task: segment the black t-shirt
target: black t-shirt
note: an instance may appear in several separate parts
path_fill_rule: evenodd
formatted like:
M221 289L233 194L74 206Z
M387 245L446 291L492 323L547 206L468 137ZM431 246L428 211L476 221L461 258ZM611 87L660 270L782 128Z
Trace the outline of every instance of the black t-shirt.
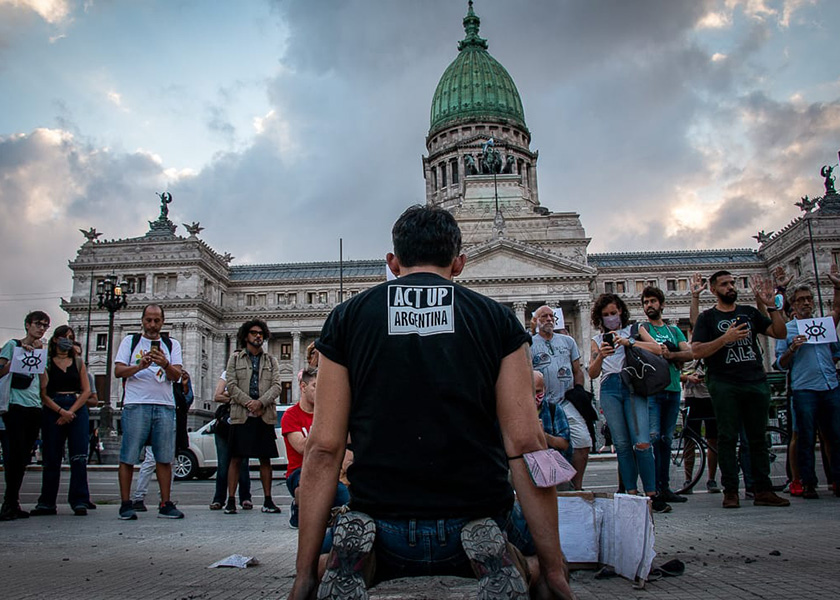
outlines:
M416 273L376 286L336 307L325 322L316 347L324 356L348 369L352 395L349 423L355 458L348 471L352 508L382 518L417 518L476 517L493 515L512 507L513 493L507 477L508 469L496 413L495 385L502 359L531 340L510 310L490 299L432 273Z
M708 342L717 339L727 331L737 316L744 315L748 324L750 335L742 340L728 344L705 359L708 376L735 383L742 381L754 382L766 380L766 376L762 362L761 353L757 341L757 334L764 333L771 324L771 320L752 306L736 305L735 310L731 312L723 312L714 307L702 312L697 320L692 337L692 342Z

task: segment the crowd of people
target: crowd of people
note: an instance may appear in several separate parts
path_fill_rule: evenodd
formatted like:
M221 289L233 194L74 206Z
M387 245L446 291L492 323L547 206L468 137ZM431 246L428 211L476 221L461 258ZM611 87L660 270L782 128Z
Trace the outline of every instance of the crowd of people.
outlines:
M300 401L283 414L281 429L288 459L287 488L292 498L289 525L299 529L296 577L290 598L363 598L369 585L394 577L442 574L478 577L479 598L573 598L558 532L555 482L544 483L532 469L538 459L559 451L576 471L566 489L582 490L597 417L577 342L557 325L551 306L536 309L529 334L505 306L452 282L465 266L460 229L448 211L415 205L404 212L392 229L394 251L386 259L396 277L335 307L315 344L307 349L307 367L298 374ZM704 433L717 461L709 461L708 492L723 492L723 508L739 508L741 468L756 506L788 506L790 502L771 491L766 433L770 395L758 334L777 339L775 366L790 373L797 438L795 474L805 498L818 498L813 445L819 431L836 493L840 493L840 386L835 369L840 344L811 344L796 322L814 316L811 288L799 285L782 305L786 277L777 276L777 287L757 276L751 284L757 307L739 304L734 276L723 270L693 280L690 336L664 320L666 296L659 288L645 287L638 301L647 320L631 324L629 307L619 295L601 294L593 304L588 376L600 380L598 401L616 451L621 492L650 496L652 511L666 512L687 498L673 492L669 464L676 422L684 399L691 426ZM69 327L60 326L47 341L49 363L43 376L13 376L5 422L7 443L2 520L55 514L61 463L66 443L71 467L68 503L77 516L93 509L85 473L89 452L88 408L94 389ZM152 303L142 310L141 332L121 340L113 373L123 380L122 437L119 460L120 519L133 520L144 510L149 478L155 471L160 491L159 518L184 518L171 499L173 455L186 444L186 414L193 396L179 342L163 334L164 308ZM237 334L238 349L230 357L215 389L217 478L210 509L235 514L253 507L247 461L259 459L264 513L281 513L271 496L271 459L277 457L277 402L281 390L279 361L263 350L270 333L264 320L243 322ZM30 514L20 506L19 491L38 431L43 439L44 466L41 496ZM638 353L658 357L666 364L661 387L646 396L626 373L625 360ZM27 314L24 338L9 341L0 352L0 377L8 372L15 347L41 348L51 321L44 312ZM840 274L832 267L834 325L840 323ZM701 294L707 286L716 304L700 312ZM142 463L137 488L132 496L132 480L136 464ZM740 438L744 460L735 456Z

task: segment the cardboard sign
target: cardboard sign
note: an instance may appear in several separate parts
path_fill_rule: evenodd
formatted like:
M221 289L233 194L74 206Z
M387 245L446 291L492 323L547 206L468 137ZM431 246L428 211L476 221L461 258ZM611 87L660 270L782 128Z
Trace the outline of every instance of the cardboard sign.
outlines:
M44 373L47 362L47 349L35 349L28 351L21 347L15 347L11 363L10 372L20 374L31 375Z
M836 342L838 341L836 328L832 317L820 317L822 318L800 319L796 320L799 335L803 335L807 337L806 344L822 344Z

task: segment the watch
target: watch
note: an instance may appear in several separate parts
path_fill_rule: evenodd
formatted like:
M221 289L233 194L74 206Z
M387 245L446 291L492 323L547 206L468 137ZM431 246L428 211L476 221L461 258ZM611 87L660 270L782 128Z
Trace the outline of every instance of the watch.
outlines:
M631 347L635 345L635 339L631 337L629 338L628 339L628 345Z

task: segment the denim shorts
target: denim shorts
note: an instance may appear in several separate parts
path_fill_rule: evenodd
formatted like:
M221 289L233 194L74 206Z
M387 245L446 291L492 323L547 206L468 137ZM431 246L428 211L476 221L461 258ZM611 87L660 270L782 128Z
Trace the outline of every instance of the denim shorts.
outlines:
M123 407L121 421L123 434L120 455L120 462L133 465L143 461L144 446L151 446L156 462L163 463L170 463L174 460L176 423L174 406L155 404L128 404Z
M445 519L375 519L376 531L375 545L376 561L375 581L379 581L409 576L449 575L454 576L473 577L469 560L462 547L460 533L464 526L473 519L467 518ZM534 543L518 502L508 514L493 517L508 540L527 556L536 554ZM332 536L329 530L322 552L328 550Z

